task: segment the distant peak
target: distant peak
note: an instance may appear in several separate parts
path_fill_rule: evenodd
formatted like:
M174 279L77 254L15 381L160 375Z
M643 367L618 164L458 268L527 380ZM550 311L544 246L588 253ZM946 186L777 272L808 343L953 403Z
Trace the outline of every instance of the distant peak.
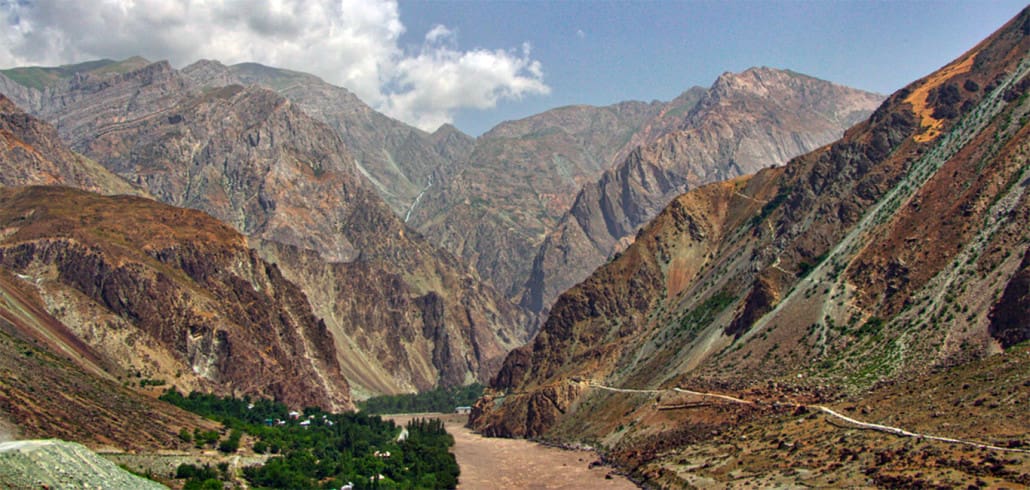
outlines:
M152 63L151 61L143 57L139 56L133 56L122 60L117 63L125 66L132 65L144 66L148 65Z
M154 62L144 66L149 67L154 67L152 69L169 70L175 69L171 65L169 61L165 60Z
M679 95L670 102L671 104L676 105L684 101L695 101L704 95L708 91L704 87L698 86L693 86Z
M309 73L278 67L270 66L255 62L242 62L230 66L231 70L255 73L262 73L267 75L280 76L285 76L311 78L321 80L321 78Z
M742 79L759 79L772 76L788 76L795 75L795 73L785 70L763 66L759 66L749 68L738 73L728 71L721 74L715 83L719 83L720 81L729 82Z
M454 132L459 132L461 131L450 123L444 123L431 134L436 135L441 135Z
M201 59L189 65L183 69L196 68L227 68L224 64L217 60L207 59Z
M793 71L765 66L751 67L739 73L727 72L722 73L713 84L711 90L713 94L719 97L723 97L734 94L748 94L760 96L766 96L774 94L782 87L790 85L815 83L824 84L828 86L835 84Z

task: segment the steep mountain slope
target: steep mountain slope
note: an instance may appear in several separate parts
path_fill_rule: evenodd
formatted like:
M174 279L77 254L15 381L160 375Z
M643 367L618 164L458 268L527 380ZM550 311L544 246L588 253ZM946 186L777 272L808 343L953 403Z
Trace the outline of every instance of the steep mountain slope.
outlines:
M66 345L86 344L102 359L93 365L115 366L104 370L118 374L137 372L150 379L160 379L181 387L225 394L253 394L278 399L294 406L316 405L337 409L352 407L347 382L341 374L328 328L313 315L302 292L247 246L243 236L201 212L176 208L145 199L124 196L107 198L68 188L52 187L26 187L0 189L0 229L4 230L0 248L0 266L31 283L51 314L75 335ZM50 331L59 331L48 322L41 322Z
M45 488L133 488L145 490L159 490L167 488L156 482L134 475L97 455L81 445L57 440L33 440L0 443L0 484L7 488L30 488L39 486Z
M358 167L396 214L403 217L413 205L421 192L433 183L442 181L452 165L464 160L471 138L462 134L454 140L441 139L379 113L371 108L346 89L329 84L313 75L251 63L226 66L216 61L204 60L183 68L182 75L199 87L220 87L232 84L260 85L278 93L295 104L306 113L332 127L337 132L352 154Z
M142 379L105 358L49 313L33 282L20 278L0 266L0 404L0 416L15 425L19 437L57 437L103 447L113 446L127 450L142 449L175 448L184 443L177 435L181 428L211 430L215 423L153 399L128 387L130 382L134 385Z
M1030 347L1024 346L924 378L884 384L863 397L862 402L837 402L832 409L849 417L871 420L928 435L961 435L979 441L997 442L1003 449L985 450L972 446L943 444L937 441L921 441L850 426L842 421L791 407L780 408L760 417L739 415L754 408L715 404L694 411L707 411L712 420L717 420L719 411L741 418L739 424L719 426L720 434L674 449L663 448L663 441L651 439L640 452L617 452L610 456L659 488L714 487L729 485L780 487L877 488L1022 488L1030 484L1030 456L1024 452L1028 449L1026 403L1030 396L1030 387L1024 383L1030 376Z
M62 140L73 150L80 152L100 128L117 124L126 119L131 120L165 111L189 89L187 82L177 75L167 62L150 63L140 58L130 58L121 62L104 64L95 69L77 69L95 67L90 64L73 65L76 69L53 69L66 75L38 88L21 85L5 76L0 79L0 86L17 106L55 126Z
M506 352L526 339L523 312L481 282L454 259L405 227L364 180L342 141L330 127L310 117L296 105L265 88L234 85L195 91L192 83L163 62L117 75L80 75L50 92L56 102L39 110L63 126L62 135L73 139L73 146L166 203L204 210L252 238L251 244L276 263L286 278L302 287L316 314L325 320L333 336L341 369L359 395L390 393L487 379L496 370ZM101 117L91 119L84 106Z
M210 430L214 424L125 387L122 383L139 383L144 371L122 365L120 357L96 348L48 312L50 306L39 293L38 284L27 276L19 276L0 266L0 363L0 412L17 426L21 435L31 437L60 437L99 446L114 446L126 449L171 448L183 443L177 434L181 428ZM0 183L7 185L40 184L58 184L106 193L144 194L97 164L63 146L52 127L24 113L0 95ZM4 225L0 235L5 239L18 229Z
M842 139L776 168L691 191L675 199L620 256L559 298L534 342L511 353L492 385L496 391L476 404L471 423L488 434L538 436L602 443L629 468L642 468L655 458L677 453L641 475L674 486L691 482L685 475L704 474L714 483L763 484L766 468L751 465L740 451L743 467L711 471L680 448L688 444L711 452L730 443L722 432L767 443L745 443L754 451L770 451L770 461L794 462L813 474L858 472L867 461L842 455L836 464L822 469L815 458L800 462L794 454L814 441L774 439L761 429L772 424L805 425L812 407L838 399L836 407L893 400L900 404L853 414L872 423L929 425L942 435L1020 449L989 474L1007 483L1028 483L1026 390L1025 323L1011 319L1027 301L1026 273L1030 231L1030 160L1030 12L1028 8L995 34L952 63L892 95L868 120L847 131ZM909 391L942 374L960 379L959 405L987 390L996 401L985 410L971 410L977 423L929 423L918 413L897 413L900 406L925 407L918 395L895 391L892 384L904 381ZM986 472L968 460L977 450L929 447L924 455L936 466L923 465L931 484L968 483ZM874 465L865 479L842 484L900 484L913 478L911 466L897 483ZM1007 360L965 370L966 363L1014 345ZM904 456L882 438L863 438L879 447L887 461ZM951 399L926 399L933 413L956 413L935 408ZM693 394L676 388L730 395L722 398ZM674 464L683 472L674 478L663 469ZM824 435L818 444L833 445Z
M738 74L726 73L719 78L690 112L672 127L667 120L658 128L674 128L669 133L662 133L652 129L640 137L642 145L596 181L579 192L573 204L539 248L522 297L522 304L535 311L547 309L558 294L580 281L614 252L624 248L638 227L652 218L679 193L705 183L724 180L783 163L793 157L836 139L849 127L867 116L881 100L880 96L844 87L795 73L767 68L754 68Z
M80 148L120 175L151 191L158 199L174 205L202 209L248 235L318 251L327 261L351 261L358 253L350 233L339 233L346 228L349 214L375 197L363 189L344 146L330 129L306 116L297 108L272 92L254 87L229 86L200 96L183 98L159 115L147 114L111 125L99 124Z
M31 112L36 112L46 105L58 103L52 95L74 79L91 75L106 75L122 73L138 69L150 64L149 60L139 57L133 57L120 61L106 59L56 67L22 67L0 70L0 91L15 100L18 106Z
M0 94L0 184L11 185L64 185L106 194L144 194L102 166L67 149L61 142L53 127L26 114L9 99Z
M502 123L476 140L474 148L449 178L429 188L411 215L411 224L472 265L499 289L512 295L525 280L529 265L542 237L557 224L557 220L572 204L571 199L582 185L595 179L614 163L613 159L647 121L652 119L664 108L662 103L626 102L608 107L574 106L555 109L521 120Z

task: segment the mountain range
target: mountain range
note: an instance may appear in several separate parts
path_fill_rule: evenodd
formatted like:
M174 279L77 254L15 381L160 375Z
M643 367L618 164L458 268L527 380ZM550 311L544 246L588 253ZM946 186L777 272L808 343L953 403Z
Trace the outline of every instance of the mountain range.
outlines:
M769 131L789 131L807 123L831 127L818 137L825 141L878 97L787 72L765 69L726 75L710 90L694 88L670 103L628 102L607 108L577 107L557 109L525 120L506 123L475 140L447 126L430 135L376 113L347 91L305 74L251 64L227 66L206 59L177 71L165 62L152 63L139 57L118 62L105 60L57 68L18 68L0 73L0 88L37 116L51 122L78 158L120 178L121 187L75 186L109 194L131 191L169 204L203 210L249 237L247 243L303 290L316 316L332 330L341 369L360 397L488 380L507 351L522 344L534 329L535 313L545 308L539 290L552 290L585 275L609 254L592 247L553 272L561 281L540 279L532 283L535 301L523 300L521 309L508 299L518 300L538 246L572 204L569 197L632 152L628 149L685 127L707 127L690 119L739 118L744 102L694 106L718 93L721 101L753 98L741 83L726 82L765 74L769 81L758 90L785 102L765 110L787 123L770 123ZM787 148L778 141L751 145L772 148L771 153L752 152L752 158L771 165L818 143L799 138ZM449 204L458 197L493 217L519 215L507 225L468 214L469 206ZM631 231L658 208L653 206L624 227ZM548 162L567 161L557 180ZM548 217L535 225L526 213ZM458 255L454 257L430 244L440 244ZM507 294L499 294L490 284L503 284ZM404 225L406 221L426 233L425 237ZM720 161L705 164L714 168L728 163ZM24 179L10 183L47 183ZM743 134L734 144L751 141Z
M476 139L472 151L447 180L428 188L410 217L411 224L438 243L471 264L499 290L535 313L545 310L559 293L583 279L612 253L677 194L690 187L774 165L839 137L847 127L869 114L882 97L786 71L758 67L738 74L726 73L710 88L693 87L671 102L627 102L605 107L574 106L555 109L521 120L503 123ZM688 148L656 150L665 141L691 132L700 137ZM651 160L640 169L640 152L652 149ZM657 152L665 152L662 161L655 161Z
M301 287L312 308L332 332L337 360L354 389L362 394L393 393L486 380L496 370L505 352L525 340L521 311L476 278L474 273L406 227L370 187L337 132L273 91L257 86L229 85L213 89L193 82L166 63L132 59L77 74L22 101L53 121L61 137L77 150L153 197L167 203L203 210L248 236L248 245L276 264L285 278Z
M674 100L563 107L502 124L475 139L447 125L429 134L376 112L349 91L303 73L259 65L202 60L181 69L140 58L0 70L0 343L0 411L27 436L55 436L99 446L140 449L179 448L178 432L212 425L155 399L164 387L276 399L292 406L352 410L356 399L490 381L488 392L474 407L469 424L484 434L590 445L638 480L665 487L729 485L955 486L979 477L984 485L1028 484L1027 428L1030 250L1027 196L1030 14L1026 11L954 62L886 98L785 70L761 67L721 75L710 88L692 87ZM1012 451L1013 459L992 460L978 449L912 444L857 431L864 419ZM847 422L841 436L821 419Z
M882 100L881 96L844 87L788 71L756 67L738 74L724 73L683 116L676 116L684 107L672 107L635 140L639 144L594 182L583 187L540 246L524 286L521 303L533 311L545 311L560 293L584 279L614 253L621 251L632 240L638 229L652 219L678 194L703 184L729 179L784 163L793 157L833 141L847 128L865 118Z

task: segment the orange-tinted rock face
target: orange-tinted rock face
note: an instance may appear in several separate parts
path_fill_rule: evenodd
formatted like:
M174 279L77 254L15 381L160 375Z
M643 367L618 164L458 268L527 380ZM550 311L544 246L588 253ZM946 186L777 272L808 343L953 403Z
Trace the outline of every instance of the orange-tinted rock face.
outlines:
M352 407L347 381L342 377L327 326L313 315L301 290L284 279L275 266L260 260L236 231L199 212L175 208L138 198L104 198L65 187L6 188L1 195L0 225L7 231L0 248L0 267L33 280L45 302L53 304L56 315L120 373L137 371L171 385L240 396L246 394L274 398L295 406L317 405L337 410ZM104 338L117 335L125 328L125 345L110 345Z

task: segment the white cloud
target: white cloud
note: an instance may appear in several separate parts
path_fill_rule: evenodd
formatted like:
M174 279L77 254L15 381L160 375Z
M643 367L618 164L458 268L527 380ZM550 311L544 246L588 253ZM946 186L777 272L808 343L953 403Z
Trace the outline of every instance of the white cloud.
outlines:
M153 60L165 59L180 67L202 58L217 59L228 64L250 61L313 73L333 83L349 88L369 104L393 116L428 130L453 119L454 111L465 108L490 109L500 100L548 93L539 62L530 58L530 48L460 51L454 31L438 24L425 35L425 44L415 53L405 53L398 45L404 30L395 0L102 0L87 2L52 0L0 0L0 66L56 65L100 58L122 59L137 54Z
M450 121L449 108L458 107L490 109L501 99L519 99L526 95L549 93L550 89L542 80L542 70L539 62L530 58L530 45L524 44L521 50L480 50L460 51L431 44L427 35L427 43L418 55L406 57L396 65L396 82L401 90L392 94L383 108L389 114L423 128L433 128Z
M442 40L448 40L453 41L455 37L454 33L444 25L436 25L426 34L425 39L427 43L436 43Z

